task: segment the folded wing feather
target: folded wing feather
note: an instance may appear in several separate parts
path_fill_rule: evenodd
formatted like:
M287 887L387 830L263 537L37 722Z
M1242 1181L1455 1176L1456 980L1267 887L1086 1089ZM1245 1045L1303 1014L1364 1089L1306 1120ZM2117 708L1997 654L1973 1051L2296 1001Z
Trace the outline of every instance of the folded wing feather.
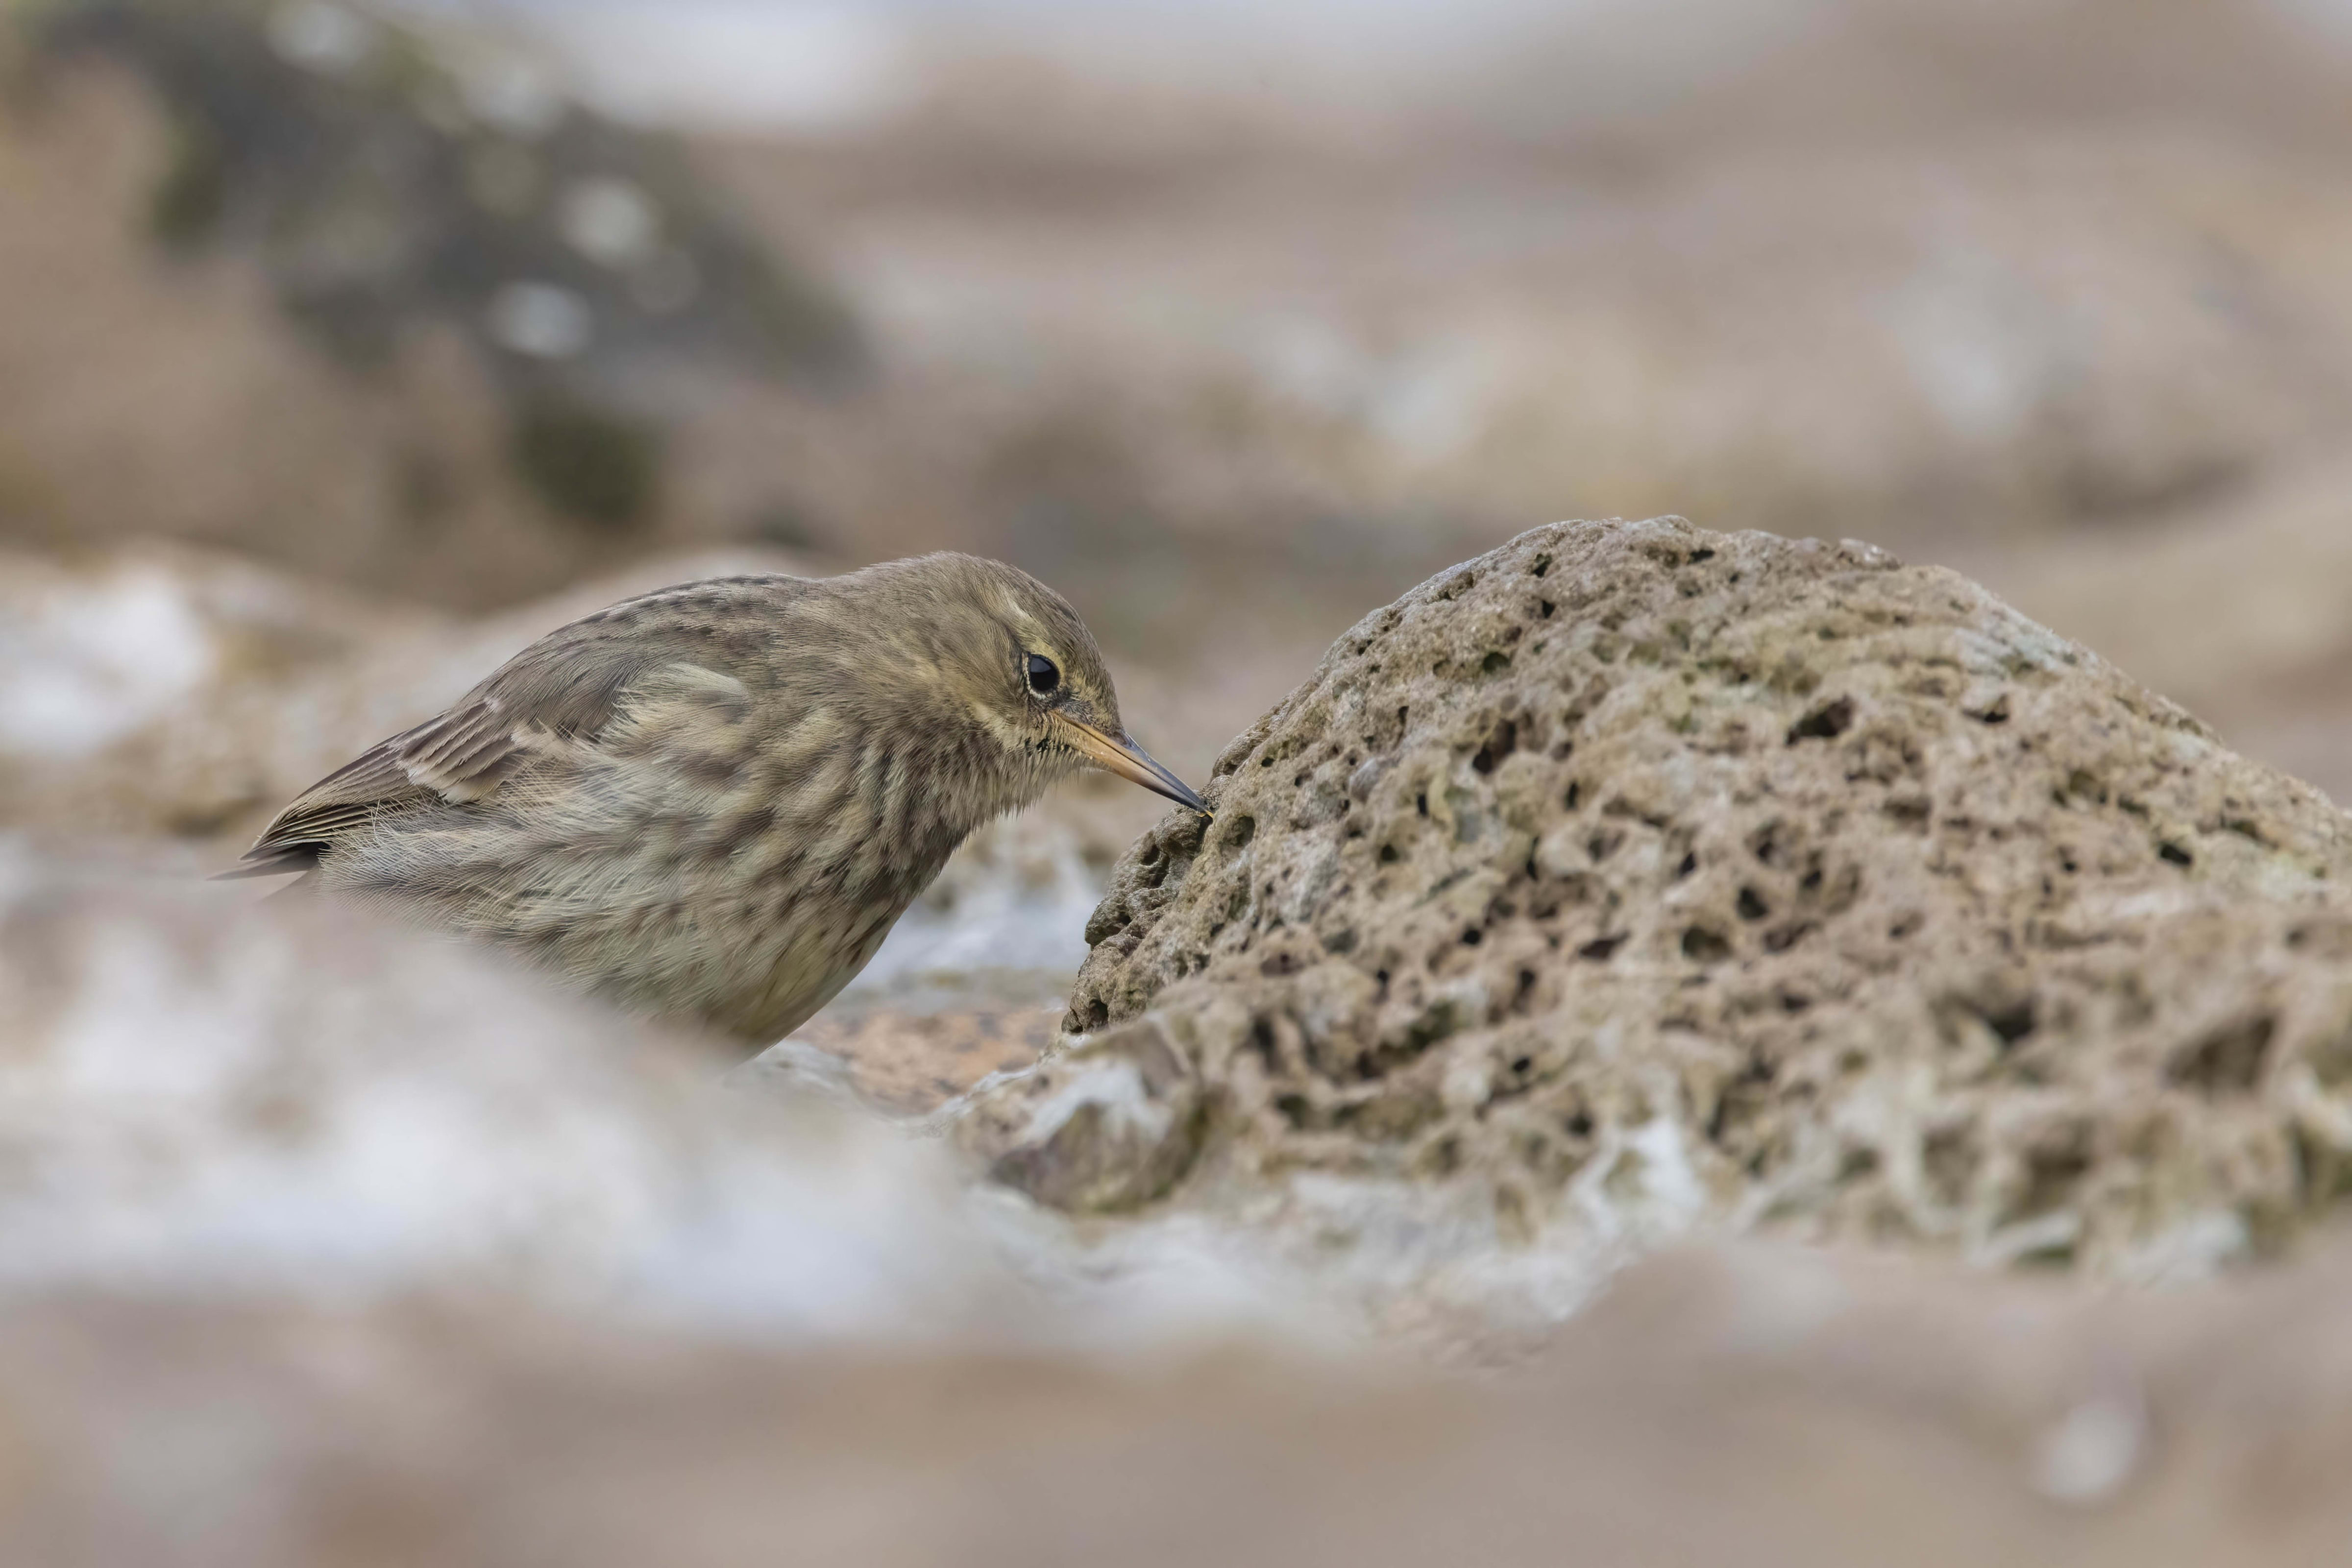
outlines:
M692 658L691 638L616 637L593 620L564 627L523 651L438 717L380 743L304 791L273 820L229 877L269 876L310 870L339 839L381 816L430 802L462 804L483 800L550 738L593 741L619 709L624 693L646 672Z

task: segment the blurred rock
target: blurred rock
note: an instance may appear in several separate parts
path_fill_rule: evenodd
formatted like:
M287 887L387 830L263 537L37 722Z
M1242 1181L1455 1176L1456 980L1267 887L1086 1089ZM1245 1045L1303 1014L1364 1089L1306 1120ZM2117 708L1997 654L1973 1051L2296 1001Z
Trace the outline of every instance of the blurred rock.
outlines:
M1988 1260L2030 1260L2145 1278L2271 1252L2333 1208L2352 1156L2352 997L2340 959L2352 923L2352 824L2314 789L2227 753L2197 721L1948 571L1908 568L1870 548L1711 533L1666 520L1543 528L1431 580L1346 635L1308 681L1225 751L1208 791L1216 821L1174 814L1126 854L1095 920L1066 1029L1092 1031L1145 1018L1179 1048L1185 1070L1150 1081L1076 1048L985 1095L964 1135L1041 1198L1148 1188L1055 1179L1056 1162L1108 1160L1093 1132L1118 1126L1130 1167L1171 1155L1133 1137L1139 1082L1175 1086L1155 1125L1189 1140L1193 1095L1211 1119L1187 1199L1270 1213L1273 1184L1301 1246L1350 1237L1393 1267L1523 1266L1572 1294L1577 1270L1697 1228L1937 1244Z
M774 505L780 476L730 496L673 471L692 452L694 421L716 401L783 408L860 362L864 352L845 305L737 221L669 143L577 110L528 55L459 31L421 32L328 0L85 0L9 19L36 41L11 78L10 112L0 134L13 214L0 248L0 292L42 304L0 321L0 531L21 539L88 541L141 532L227 543L365 588L469 608L510 601L670 540L748 536Z
M1090 550L1167 549L1145 523L1263 560L1301 586L1370 556L1428 563L1538 517L1687 513L1718 526L1846 531L1915 549L1946 535L2006 537L2151 521L2227 497L2275 464L2329 450L2352 416L2352 298L2335 266L2352 197L2342 173L2352 59L2282 6L2079 0L1987 11L1923 0L1688 5L1685 26L1635 27L1610 10L1488 10L1362 79L1344 112L1317 99L1318 61L1268 61L1265 89L1226 54L1189 87L1159 28L1074 63L1041 35L1026 65L947 52L924 108L887 131L811 150L751 144L713 149L748 191L779 214L823 211L826 231L871 259L868 319L958 417L904 434L977 503L975 523L1087 570ZM1284 546L1325 529L1350 542L1276 563ZM914 527L922 508L898 508L877 526Z
M561 1310L656 1318L769 1335L996 1333L991 1324L1038 1322L1039 1305L1003 1262L1003 1244L961 1197L959 1172L939 1152L805 1096L730 1092L716 1082L731 1055L554 994L485 955L374 925L344 909L283 894L256 904L242 884L191 884L38 858L0 840L0 1294L94 1287L147 1294L344 1301L385 1292L537 1301Z
M153 540L60 559L25 551L0 551L0 755L21 764L73 765L225 687L281 679L407 629L419 619L321 587L298 582L238 559Z
M65 1296L0 1308L0 1395L9 1414L0 1553L40 1563L334 1568L386 1563L731 1565L774 1553L881 1567L1084 1561L1129 1565L1477 1563L1619 1566L1702 1562L1946 1568L2008 1561L2094 1568L2214 1568L2336 1562L2352 1522L2337 1477L2351 1454L2342 1259L2242 1289L2160 1297L2097 1297L1888 1260L1739 1250L1683 1254L1637 1268L1538 1361L1499 1379L1438 1379L1356 1359L1304 1364L1252 1348L1134 1361L914 1349L845 1358L614 1331L517 1306L404 1303L372 1310Z
M418 319L447 320L520 392L593 390L629 358L740 358L763 372L835 369L855 353L855 336L839 305L747 237L657 139L613 126L569 101L551 69L522 56L393 23L371 6L331 0L83 0L62 7L40 33L44 55L59 59L98 58L129 67L157 95L173 128L173 159L155 190L149 215L157 244L183 252L218 244L256 256L290 318L334 353L362 364L379 362Z

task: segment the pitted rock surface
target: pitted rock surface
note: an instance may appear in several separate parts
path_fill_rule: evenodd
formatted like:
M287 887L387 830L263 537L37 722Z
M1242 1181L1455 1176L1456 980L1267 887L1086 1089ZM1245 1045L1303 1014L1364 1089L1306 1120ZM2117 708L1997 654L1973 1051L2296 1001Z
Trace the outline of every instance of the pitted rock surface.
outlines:
M1507 1243L1567 1219L1607 1234L1714 1223L1955 1245L1980 1257L2070 1260L2124 1273L2200 1268L2275 1246L2352 1183L2352 830L2316 790L2229 753L2193 718L1950 571L1910 567L1868 547L1707 532L1674 519L1549 526L1430 580L1349 631L1309 680L1228 748L1213 770L1214 822L1175 813L1130 849L1093 922L1065 1030L1091 1037L981 1103L966 1133L1017 1186L1142 1202L1181 1183L1303 1172L1465 1192ZM1132 1068L1086 1117L1087 1077L1139 1028L1174 1042L1190 1072L1172 1115L1142 1116ZM1104 1180L1087 1131L1113 1119L1192 1141L1125 1186ZM1056 1143L1089 1182L1046 1181Z

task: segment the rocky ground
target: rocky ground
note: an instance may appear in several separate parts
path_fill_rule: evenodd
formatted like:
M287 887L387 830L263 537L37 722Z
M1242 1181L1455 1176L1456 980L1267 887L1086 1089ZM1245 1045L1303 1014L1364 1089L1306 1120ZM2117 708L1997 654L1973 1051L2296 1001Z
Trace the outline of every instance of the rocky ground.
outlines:
M2223 751L2189 717L1958 578L1859 549L1711 534L1672 521L1543 528L1376 612L1219 763L1213 826L1163 821L1120 860L1054 1054L914 1124L878 1116L969 1080L979 1010L931 1028L935 1067L848 1071L803 1042L730 1074L714 1045L598 1013L474 952L139 864L12 845L0 869L0 1144L6 1544L29 1560L91 1563L726 1562L780 1542L877 1562L1026 1562L1071 1551L1122 1561L1421 1561L1475 1541L1483 1560L1555 1562L1565 1540L1593 1561L2325 1563L2342 1536L2341 1243L2330 1239L2342 819L2313 790ZM2144 1281L2124 1295L2081 1285L2090 1270Z

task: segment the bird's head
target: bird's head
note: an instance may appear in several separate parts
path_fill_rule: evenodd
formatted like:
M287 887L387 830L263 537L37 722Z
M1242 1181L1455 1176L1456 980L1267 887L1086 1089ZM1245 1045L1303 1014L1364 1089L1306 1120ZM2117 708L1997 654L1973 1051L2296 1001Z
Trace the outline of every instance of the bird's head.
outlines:
M1202 798L1142 749L1126 731L1113 685L1095 640L1067 601L1027 573L1000 562L944 552L866 570L877 604L911 642L909 665L924 672L928 709L943 724L963 731L1017 800L1030 798L1066 774L1089 767L1114 773L1198 812L1209 810Z

